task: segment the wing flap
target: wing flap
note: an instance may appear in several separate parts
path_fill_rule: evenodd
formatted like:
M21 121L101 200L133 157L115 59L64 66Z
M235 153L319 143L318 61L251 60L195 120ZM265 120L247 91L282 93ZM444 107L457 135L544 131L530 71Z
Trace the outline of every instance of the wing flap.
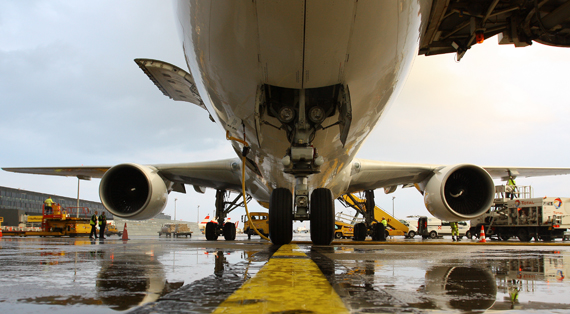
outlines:
M501 179L505 181L508 180L510 174L514 177L533 177L546 176L565 175L570 174L570 168L539 167L482 167L490 174L493 179Z
M76 167L19 167L1 168L6 171L18 173L35 174L41 175L64 176L68 177L70 176L77 177L81 179L88 180L92 178L101 178L104 174L111 167L107 166L80 166Z

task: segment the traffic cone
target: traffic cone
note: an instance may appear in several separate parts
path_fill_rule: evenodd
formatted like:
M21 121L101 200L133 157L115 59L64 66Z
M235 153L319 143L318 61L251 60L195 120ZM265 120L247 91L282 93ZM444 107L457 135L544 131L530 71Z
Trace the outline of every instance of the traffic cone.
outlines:
M125 223L124 228L122 235L122 240L129 240L128 235L127 227L127 223Z
M482 243L486 243L487 242L485 236L484 226L482 224L481 228L480 237L480 241L478 242Z
M0 226L0 237L2 237L2 229Z

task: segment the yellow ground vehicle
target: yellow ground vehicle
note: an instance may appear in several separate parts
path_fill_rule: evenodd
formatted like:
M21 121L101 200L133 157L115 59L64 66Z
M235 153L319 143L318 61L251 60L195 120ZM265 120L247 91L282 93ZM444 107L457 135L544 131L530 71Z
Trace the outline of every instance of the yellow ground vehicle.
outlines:
M336 239L347 238L352 238L354 235L353 225L351 224L340 221L335 221L335 237Z
M120 237L121 237L123 232L118 230L115 224L108 223L106 228L105 231L105 236L107 237L111 235L117 235Z
M42 231L14 231L2 232L6 236L85 236L89 235L91 228L89 223L89 219L76 218L74 217L77 210L88 213L88 209L83 207L79 208L63 208L58 204L52 205L52 211L46 212L45 207L42 211L42 223L41 221Z
M252 223L258 231L266 236L270 235L269 234L268 213L260 212L250 212L250 216L252 220ZM250 224L246 216L242 216L242 222L244 222L244 227L243 232L248 235L248 239L251 239L251 235L258 235L253 228L250 228Z

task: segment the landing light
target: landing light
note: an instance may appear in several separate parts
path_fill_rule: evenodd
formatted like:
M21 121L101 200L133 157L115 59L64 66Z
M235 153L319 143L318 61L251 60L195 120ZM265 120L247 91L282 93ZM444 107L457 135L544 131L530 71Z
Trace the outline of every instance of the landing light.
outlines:
M325 114L324 110L321 107L317 106L313 106L309 111L309 118L312 122L317 124L322 122L325 118Z
M282 107L279 112L279 120L283 123L287 123L292 122L295 116L295 113L293 109L293 108L285 106L286 107Z

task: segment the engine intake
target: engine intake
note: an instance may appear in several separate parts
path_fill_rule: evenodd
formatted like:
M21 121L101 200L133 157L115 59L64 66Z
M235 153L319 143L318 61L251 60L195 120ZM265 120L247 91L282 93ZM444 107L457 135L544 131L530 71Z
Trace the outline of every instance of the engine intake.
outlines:
M146 166L128 163L115 166L108 170L102 178L99 191L101 200L104 206L114 215L123 218L135 220L152 218L159 214L165 207L167 202L168 190L164 181L157 173L156 169Z
M428 181L424 190L424 202L429 212L436 217L442 220L451 221L468 220L473 219L483 214L489 209L493 202L494 198L494 183L491 177L483 168L473 165L464 165L448 166L435 173Z

